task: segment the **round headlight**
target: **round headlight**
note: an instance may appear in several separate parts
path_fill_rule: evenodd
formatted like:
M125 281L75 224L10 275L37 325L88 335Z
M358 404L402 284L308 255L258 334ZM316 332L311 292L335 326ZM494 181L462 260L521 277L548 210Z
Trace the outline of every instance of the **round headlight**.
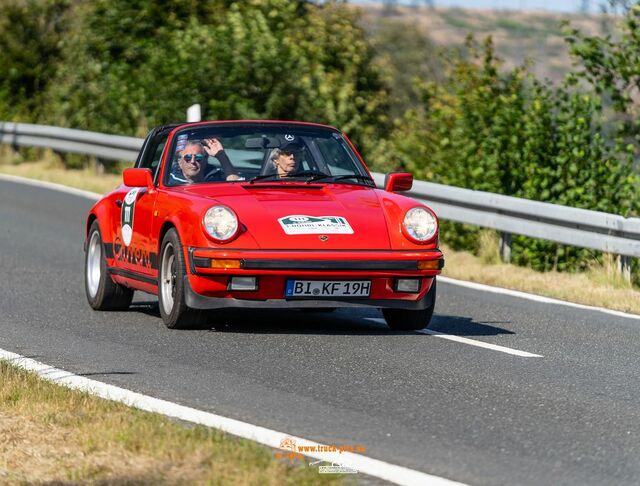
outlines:
M438 226L436 217L428 210L422 207L414 207L407 211L403 223L403 227L407 236L417 242L425 242L433 238L437 230Z
M234 237L238 231L238 220L234 212L226 206L218 205L208 209L203 218L203 225L207 233L214 239L221 242L226 241Z

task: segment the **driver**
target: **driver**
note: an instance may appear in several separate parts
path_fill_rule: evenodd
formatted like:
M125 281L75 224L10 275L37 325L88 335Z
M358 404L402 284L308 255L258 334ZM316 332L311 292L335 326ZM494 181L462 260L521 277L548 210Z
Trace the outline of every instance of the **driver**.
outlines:
M201 141L191 141L187 142L185 148L177 153L177 160L181 173L178 174L170 173L170 181L175 184L190 184L210 180L215 180L219 169L215 169L209 173L205 173L207 166L207 156L215 157L220 162L222 169L227 181L241 180L241 179L226 153L220 141L215 138L212 138Z

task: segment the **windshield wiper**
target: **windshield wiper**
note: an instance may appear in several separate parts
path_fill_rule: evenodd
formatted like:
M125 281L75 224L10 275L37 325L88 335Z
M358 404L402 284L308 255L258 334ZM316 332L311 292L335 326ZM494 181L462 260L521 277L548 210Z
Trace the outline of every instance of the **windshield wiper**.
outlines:
M335 181L349 179L354 179L362 181L367 183L367 185L374 186L375 182L368 176L357 174L344 174L346 175L342 175L330 176L334 182Z
M334 181L349 179L356 179L368 183L368 185L376 185L370 177L358 174L331 175L315 170L306 170L298 172L292 173L285 175L279 177L277 173L260 175L256 176L249 180L249 183L253 183L260 180L271 178L288 179L302 177L310 177L304 182L309 183L319 180L331 178Z
M319 180L333 177L331 175L316 171L304 171L304 173L299 173L294 175L297 176L310 176L306 181L306 183L310 183Z
M283 177L290 178L305 177L309 177L305 182L309 183L321 179L326 178L331 176L322 172L315 170L304 170L297 172L288 174Z
M311 170L306 170L289 175L286 177L297 177L312 176L305 182L310 183L318 180L327 179L331 178L333 182L334 181L349 179L354 179L362 181L368 183L368 185L375 185L374 181L368 176L357 174L331 175L322 172Z
M254 177L249 180L249 183L252 184L257 181L270 178L278 177L278 174L276 173L272 173L274 174L267 174L259 175Z
M306 170L298 172L292 173L280 176L279 177L277 173L260 175L254 177L248 182L252 183L256 181L262 180L270 178L288 179L300 177L309 177L311 178L305 182L311 182L311 181L331 176L321 172L313 170Z

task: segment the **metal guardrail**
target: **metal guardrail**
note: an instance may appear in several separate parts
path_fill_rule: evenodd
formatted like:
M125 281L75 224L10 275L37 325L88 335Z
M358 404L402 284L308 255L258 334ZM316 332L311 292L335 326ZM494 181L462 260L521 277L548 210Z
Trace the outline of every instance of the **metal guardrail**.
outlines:
M621 272L630 278L630 257L640 257L640 218L625 218L618 215L564 206L415 180L414 185L408 195L425 202L443 219L495 229L502 233L503 256L508 260L510 252L510 234L517 234L564 244L593 249L620 255ZM112 160L135 160L142 143L143 139L48 126L5 122L0 122L0 143L21 146L48 147L56 151L79 153ZM384 174L373 173L378 187L384 184Z
M107 160L135 160L144 140L138 138L106 134L51 126L8 122L0 122L0 143L15 146L45 147L57 151L84 154Z

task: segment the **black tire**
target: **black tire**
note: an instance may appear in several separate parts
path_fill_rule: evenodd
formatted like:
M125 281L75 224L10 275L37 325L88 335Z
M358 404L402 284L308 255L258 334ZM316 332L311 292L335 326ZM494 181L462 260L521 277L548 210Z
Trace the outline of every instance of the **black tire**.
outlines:
M183 249L177 232L173 227L165 235L162 241L159 261L158 288L158 297L161 317L166 326L171 329L188 329L202 326L206 319L206 312L189 308L185 301L184 277L186 273L186 268Z
M434 278L433 284L429 292L432 299L432 304L428 307L422 310L393 309L389 308L382 309L383 316L388 326L394 330L406 331L419 330L426 328L430 323L434 311L436 300L436 282Z
M98 220L92 223L89 231L85 254L85 267L84 276L86 296L90 306L95 310L108 311L119 311L128 309L133 298L134 290L114 282L108 272L106 264L104 245L102 241Z

